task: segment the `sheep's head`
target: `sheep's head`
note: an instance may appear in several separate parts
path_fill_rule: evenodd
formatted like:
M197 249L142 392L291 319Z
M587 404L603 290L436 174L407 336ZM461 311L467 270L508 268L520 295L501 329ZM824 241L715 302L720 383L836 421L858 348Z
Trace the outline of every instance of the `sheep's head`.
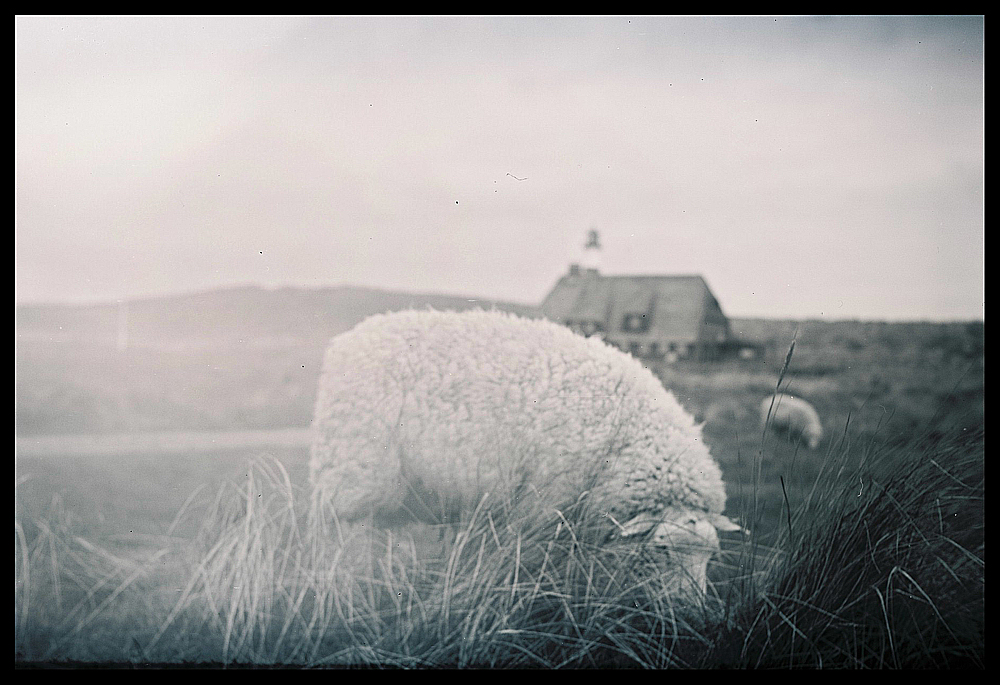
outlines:
M621 526L620 535L626 537L649 534L649 544L669 555L669 568L685 577L690 585L697 588L700 594L704 594L707 588L707 568L710 558L720 550L718 531L747 531L723 515L688 509L669 509L660 513L644 512Z

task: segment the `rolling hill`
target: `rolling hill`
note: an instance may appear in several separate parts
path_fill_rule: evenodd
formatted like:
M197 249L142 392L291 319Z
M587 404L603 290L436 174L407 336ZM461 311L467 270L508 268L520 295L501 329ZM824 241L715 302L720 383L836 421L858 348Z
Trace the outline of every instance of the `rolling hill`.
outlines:
M15 308L15 431L17 435L192 430L231 430L300 427L309 425L319 367L327 340L372 314L414 307L444 309L495 308L528 316L540 315L533 306L467 297L406 293L354 287L269 289L245 286L174 296L95 305L20 305ZM772 383L792 339L797 339L793 367L802 387L868 397L911 409L912 423L958 404L982 407L983 322L914 323L797 321L734 318L730 320L736 336L759 344L766 354L757 360L653 369L676 390L688 389L689 409L697 414L719 399L698 393L711 377L719 387L751 386L758 395Z

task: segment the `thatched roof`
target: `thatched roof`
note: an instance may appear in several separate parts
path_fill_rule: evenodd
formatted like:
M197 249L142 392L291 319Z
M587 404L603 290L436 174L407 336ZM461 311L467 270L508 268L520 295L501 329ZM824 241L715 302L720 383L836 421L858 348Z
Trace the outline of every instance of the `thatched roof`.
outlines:
M547 318L569 325L584 323L596 324L610 338L626 338L633 340L722 343L729 339L729 323L702 276L696 275L656 276L603 276L592 270L575 269L561 278L541 305L541 310Z

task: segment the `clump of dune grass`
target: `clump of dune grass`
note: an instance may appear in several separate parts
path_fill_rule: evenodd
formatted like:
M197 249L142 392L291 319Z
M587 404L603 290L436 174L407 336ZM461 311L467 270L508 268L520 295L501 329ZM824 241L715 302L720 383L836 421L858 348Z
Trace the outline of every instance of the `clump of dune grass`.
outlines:
M142 647L151 660L205 661L228 664L363 665L386 667L470 666L517 667L691 665L689 655L710 643L699 631L709 620L708 604L677 593L677 579L659 573L655 559L634 544L606 546L588 520L585 501L560 510L482 503L454 526L417 526L379 533L356 527L347 536L334 518L301 511L295 505L305 500L277 461L257 460L248 464L244 479L221 492L208 515L186 585L173 608Z
M724 631L705 660L716 666L812 668L927 668L982 667L984 663L984 475L982 428L934 444L916 437L910 445L888 447L871 442L828 452L826 465L801 508L789 512L764 579L747 582Z
M15 520L15 660L20 661L123 661L142 658L138 640L156 617L155 598L136 591L138 587L167 553L166 549L158 550L143 561L125 558L76 534L74 517L56 496L52 502L47 515L39 519Z

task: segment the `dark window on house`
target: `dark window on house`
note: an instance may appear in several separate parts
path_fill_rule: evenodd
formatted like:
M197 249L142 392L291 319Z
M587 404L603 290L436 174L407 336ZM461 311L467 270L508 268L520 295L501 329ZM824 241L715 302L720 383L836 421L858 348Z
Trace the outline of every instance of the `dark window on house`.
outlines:
M677 343L675 342L670 342L668 348L670 352L676 352L678 348Z
M629 351L633 356L640 357L642 354L642 344L637 342L631 342L629 345Z
M644 314L627 314L623 317L622 324L622 332L628 332L641 333L649 330L649 318Z
M659 358L663 356L663 354L660 348L660 343L656 342L649 343L648 356L652 358Z

